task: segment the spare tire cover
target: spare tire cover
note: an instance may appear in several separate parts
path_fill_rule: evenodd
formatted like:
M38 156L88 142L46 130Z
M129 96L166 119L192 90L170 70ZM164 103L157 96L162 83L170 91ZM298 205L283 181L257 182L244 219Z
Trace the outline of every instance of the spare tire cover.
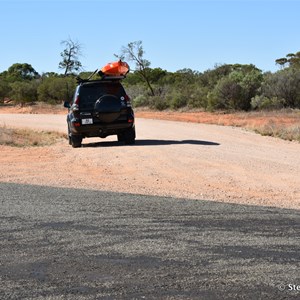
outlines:
M119 99L116 96L107 94L101 97L95 102L94 110L97 116L102 122L106 122L106 123L115 121L120 115L121 107L121 103Z

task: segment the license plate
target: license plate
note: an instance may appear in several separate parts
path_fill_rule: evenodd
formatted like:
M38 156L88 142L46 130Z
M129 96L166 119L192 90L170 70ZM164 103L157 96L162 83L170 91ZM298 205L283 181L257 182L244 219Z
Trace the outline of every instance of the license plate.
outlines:
M87 119L82 119L82 125L93 124L93 119L91 118L85 118Z

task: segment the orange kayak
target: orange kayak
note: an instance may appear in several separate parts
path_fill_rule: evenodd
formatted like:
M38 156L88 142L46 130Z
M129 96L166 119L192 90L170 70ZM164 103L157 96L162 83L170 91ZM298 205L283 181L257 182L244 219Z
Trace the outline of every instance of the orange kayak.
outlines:
M106 64L101 70L105 75L118 76L124 76L128 73L130 69L128 64L126 62L122 62L120 59L119 61Z

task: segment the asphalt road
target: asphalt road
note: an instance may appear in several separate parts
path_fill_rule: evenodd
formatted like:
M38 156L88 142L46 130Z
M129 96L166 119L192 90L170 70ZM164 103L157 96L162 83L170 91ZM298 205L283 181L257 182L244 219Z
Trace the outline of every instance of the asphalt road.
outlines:
M296 210L230 204L206 201L156 197L107 192L0 183L0 200L1 204L0 219L0 299L293 299L300 299L300 272L299 268L300 254L300 212Z

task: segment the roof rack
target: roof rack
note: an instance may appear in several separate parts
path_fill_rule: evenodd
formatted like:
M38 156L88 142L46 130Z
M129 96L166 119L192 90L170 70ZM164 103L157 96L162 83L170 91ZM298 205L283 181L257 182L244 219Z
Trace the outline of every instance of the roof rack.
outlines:
M105 75L101 70L99 72L98 69L94 71L87 79L83 79L78 76L76 78L77 83L79 84L87 82L95 82L108 81L112 81L117 80L115 81L121 80L126 78L126 75L114 76ZM100 77L102 77L99 79L91 80L91 79L97 72Z

